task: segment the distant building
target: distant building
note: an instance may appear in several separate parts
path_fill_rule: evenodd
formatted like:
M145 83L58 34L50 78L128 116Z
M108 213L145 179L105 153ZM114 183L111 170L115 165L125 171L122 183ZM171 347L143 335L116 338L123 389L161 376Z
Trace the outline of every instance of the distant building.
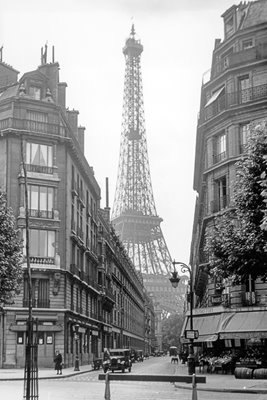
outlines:
M194 188L198 194L196 203L191 250L191 258L190 262L193 267L196 310L194 320L194 329L199 330L199 337L196 341L202 343L204 348L227 349L245 347L248 339L255 336L262 339L262 343L267 342L267 285L258 278L255 282L251 279L239 286L233 286L227 281L212 280L205 272L205 267L209 261L203 250L206 229L213 221L214 217L221 214L232 205L233 185L235 178L235 163L241 158L247 138L249 122L267 117L267 2L263 0L253 2L242 2L229 8L222 16L224 23L224 40L216 39L212 59L210 78L203 83L201 91L201 102L197 130L194 181Z
M87 364L101 355L105 347L129 346L145 349L145 295L142 280L125 254L123 247L110 225L108 209L100 210L100 189L91 167L84 156L84 140L85 128L78 125L78 111L66 108L66 83L59 80L59 64L54 61L47 63L47 49L42 53L41 64L36 70L25 73L18 81L18 72L3 61L1 51L0 73L0 189L7 193L8 205L12 207L24 240L24 256L25 252L25 223L26 219L25 184L28 189L30 266L32 273L33 299L33 317L38 323L38 331L35 335L37 340L39 365L43 367L52 367L55 350L61 350L65 366L72 366L78 357L80 364ZM4 307L0 313L0 368L24 367L25 357L26 325L29 301L28 292L27 263L25 258L23 266L25 272L21 288L13 303ZM23 160L27 171L25 176L23 169Z

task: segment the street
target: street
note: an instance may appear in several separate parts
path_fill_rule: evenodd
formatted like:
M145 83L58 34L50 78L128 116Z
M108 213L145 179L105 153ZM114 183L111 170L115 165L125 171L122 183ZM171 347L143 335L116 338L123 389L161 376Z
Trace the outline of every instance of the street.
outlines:
M98 380L98 375L103 372L101 370L64 378L39 380L39 400L104 400L105 382ZM179 399L188 400L192 400L192 394L191 390L175 388L172 383L142 382L112 382L110 384L111 400L175 400ZM152 357L142 363L137 363L133 364L132 372L135 374L175 374L181 366L171 364L169 357ZM266 394L250 394L244 393L240 394L217 392L210 392L198 390L198 400L224 400L228 399L243 400L266 400ZM23 381L2 381L0 384L0 391L1 397L10 400L23 400ZM198 388L205 387L204 383ZM224 379L224 375L218 378ZM182 366L184 368L188 367Z

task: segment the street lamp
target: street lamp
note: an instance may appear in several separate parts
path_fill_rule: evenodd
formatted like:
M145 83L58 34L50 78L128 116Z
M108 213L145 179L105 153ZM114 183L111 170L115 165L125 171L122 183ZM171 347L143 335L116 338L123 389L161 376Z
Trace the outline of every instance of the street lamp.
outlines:
M190 290L189 294L190 304L190 338L188 361L188 374L191 375L195 373L195 359L193 346L195 333L193 329L193 282L192 269L187 265L182 262L176 262L175 259L172 263L174 267L174 272L172 272L172 277L169 279L171 283L174 288L177 288L178 284L179 284L180 278L177 271L176 270L176 265L180 265L181 266L181 270L183 273L188 272L190 277Z

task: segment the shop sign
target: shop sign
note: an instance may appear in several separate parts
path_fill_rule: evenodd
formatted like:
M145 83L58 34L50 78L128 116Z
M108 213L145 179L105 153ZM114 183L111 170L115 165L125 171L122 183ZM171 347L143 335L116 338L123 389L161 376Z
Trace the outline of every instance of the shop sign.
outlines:
M197 330L186 330L185 333L185 338L188 339L198 339L199 335L199 331Z

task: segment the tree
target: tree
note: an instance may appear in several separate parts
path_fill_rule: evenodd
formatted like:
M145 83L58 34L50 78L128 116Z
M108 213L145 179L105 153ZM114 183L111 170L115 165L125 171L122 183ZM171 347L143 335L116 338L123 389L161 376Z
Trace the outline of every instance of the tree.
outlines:
M179 348L180 344L180 337L183 324L184 320L184 316L181 314L172 314L162 321L162 342L166 348L170 346L175 346Z
M215 218L214 225L207 228L205 250L209 255L209 267L211 275L224 278L228 277L232 277L234 283L238 283L250 275L253 278L262 277L264 280L267 276L267 230L262 229L263 224L264 212L266 205L263 193L263 176L266 169L267 139L267 131L265 121L251 125L250 136L244 156L241 160L236 163L236 180L234 188L233 203L233 209L226 210L223 215Z
M0 191L0 304L9 304L13 296L15 291L19 289L22 276L22 271L21 266L22 262L21 241L19 237L19 232L15 227L16 222L13 213L11 209L7 207L6 195Z

